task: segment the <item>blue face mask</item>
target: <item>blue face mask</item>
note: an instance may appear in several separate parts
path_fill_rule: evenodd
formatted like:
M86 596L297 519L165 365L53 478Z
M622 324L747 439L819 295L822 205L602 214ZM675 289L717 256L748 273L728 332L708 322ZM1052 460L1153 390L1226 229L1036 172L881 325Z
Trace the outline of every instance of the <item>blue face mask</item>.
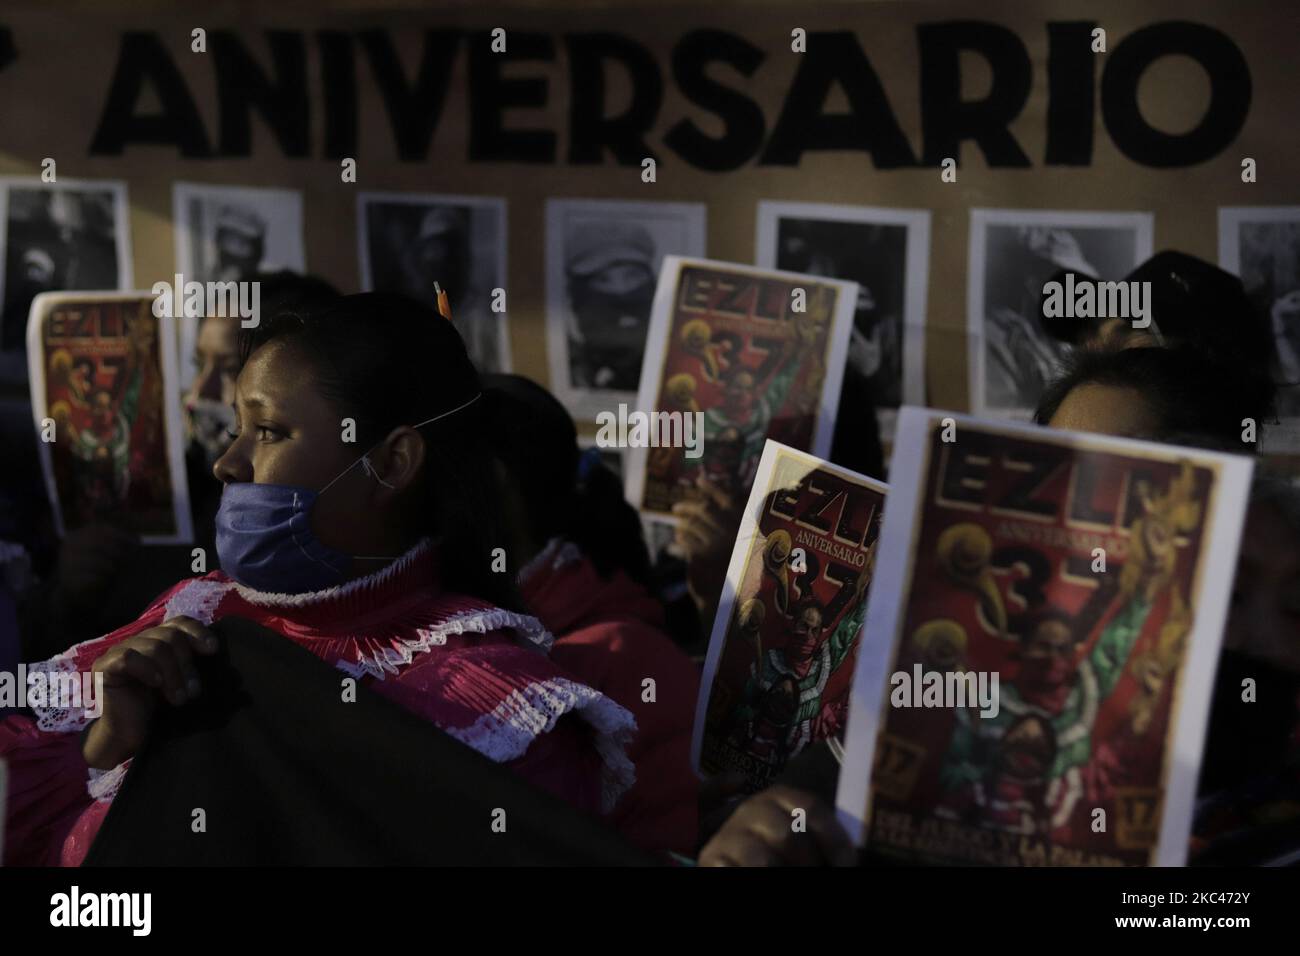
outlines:
M321 543L311 529L310 509L321 495L358 464L381 484L391 488L373 469L367 453L359 458L317 492L297 486L245 482L225 484L216 518L216 546L221 569L236 582L259 591L296 594L320 590L344 583L355 558ZM418 428L461 410L478 399L478 395L465 404L411 427ZM387 557L366 557L361 560L389 561Z

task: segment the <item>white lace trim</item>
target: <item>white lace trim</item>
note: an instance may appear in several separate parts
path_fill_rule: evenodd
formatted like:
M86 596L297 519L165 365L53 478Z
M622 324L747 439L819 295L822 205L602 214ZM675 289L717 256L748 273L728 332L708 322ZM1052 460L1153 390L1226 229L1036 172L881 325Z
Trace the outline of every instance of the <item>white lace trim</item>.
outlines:
M504 629L514 630L520 640L549 652L554 639L537 618L497 608L462 612L437 625L417 629L415 638L401 639L371 652L363 652L358 662L340 661L335 666L354 677L359 677L368 674L382 681L388 674L398 674L403 667L412 663L416 655L446 644L447 636L469 633L485 634Z
M179 616L189 616L206 625L211 624L222 596L236 586L231 582L222 582L205 579L194 579L179 588L168 600L164 610L164 621ZM102 635L76 644L46 661L28 666L29 673L41 670L76 671L73 661L84 647L102 642L107 635ZM68 726L69 731L83 729L84 723L79 726ZM48 729L42 724L41 729Z
M81 731L95 718L87 715L84 706L72 707L58 707L28 703L36 716L38 729L47 733L72 733ZM28 665L26 669L29 676L34 673L77 673L78 669L72 657L75 647L44 662ZM46 695L48 699L55 695Z
M504 762L521 757L536 738L552 729L559 718L569 712L576 712L597 731L596 748L604 763L601 792L602 813L611 812L620 797L635 783L635 769L625 750L637 728L634 716L626 709L591 687L563 678L550 678L529 685L522 691L515 690L491 712L480 717L469 727L445 730L450 735L496 762Z
M179 616L184 616L192 618L205 626L213 622L216 609L223 597L236 586L231 582L199 579L190 582L179 589L167 602L164 613L164 621Z
M97 801L103 803L108 803L112 801L118 792L125 777L130 764L128 760L107 771L90 768L87 789L89 795Z
M298 594L262 592L231 581L232 586L247 603L259 606L301 607L349 596L355 593L381 584L403 571L432 546L431 538L423 538L404 554L375 573L323 590Z
M552 572L582 559L582 550L575 544L558 536L551 538L541 550L521 568L516 577L517 583L522 586L542 568L549 564Z

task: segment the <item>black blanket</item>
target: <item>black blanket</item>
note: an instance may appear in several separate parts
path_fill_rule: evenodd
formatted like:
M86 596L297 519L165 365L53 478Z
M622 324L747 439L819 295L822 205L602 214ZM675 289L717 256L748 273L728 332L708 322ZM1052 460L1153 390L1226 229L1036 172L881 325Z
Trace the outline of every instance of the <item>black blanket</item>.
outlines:
M137 756L84 865L634 865L654 862L603 826L360 685L353 703L342 702L342 673L289 641L248 621L227 618L213 628L222 637L220 654L200 661L203 695L182 709L160 707L150 738ZM494 810L505 809L505 832L493 832ZM202 809L206 832L194 832L195 809Z

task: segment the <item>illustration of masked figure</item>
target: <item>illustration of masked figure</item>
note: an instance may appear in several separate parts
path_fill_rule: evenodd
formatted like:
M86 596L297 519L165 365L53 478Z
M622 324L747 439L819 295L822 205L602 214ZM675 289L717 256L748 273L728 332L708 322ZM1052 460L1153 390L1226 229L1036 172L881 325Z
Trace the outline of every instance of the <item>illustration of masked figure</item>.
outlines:
M870 575L869 570L859 576L858 583L839 622L833 625L825 620L825 609L812 594L801 599L792 610L789 637L784 647L768 649L751 666L742 701L735 711L732 744L767 764L772 774L777 774L786 762L811 742L840 733L846 711L847 698L824 703L823 694L828 681L852 651L865 614L866 602L862 600Z
M88 413L81 427L72 429L70 448L73 479L77 486L78 520L83 522L102 517L125 504L131 484L131 433L140 411L141 400L152 365L148 357L156 327L151 319L140 317L130 327L131 349L124 367L125 384L118 396L110 389L93 385L93 372L87 373L79 383L88 390ZM142 421L142 428L158 427L156 422Z
M781 370L770 378L765 387L760 383L756 370L746 365L734 364L724 374L722 404L704 411L703 428L705 454L697 459L683 458L684 483L694 483L694 469L703 468L710 479L740 488L747 488L752 484L775 409L782 407L802 365L797 359L780 362Z
M1120 573L1118 586L1105 583L1099 591L1098 608L1118 601L1120 606L1085 657L1076 663L1078 647L1092 630L1093 615L1085 609L1079 622L1058 609L1046 608L1029 617L1021 631L1020 669L1013 680L1001 682L998 714L985 718L968 708L955 711L956 723L940 774L946 794L936 813L1011 832L1044 835L1067 824L1084 791L1084 771L1093 756L1093 727L1099 710L1124 675L1133 650L1159 594L1169 587L1179 536L1199 524L1200 506L1192 500L1192 472L1186 463L1164 496L1152 499L1145 485L1138 486L1146 513L1133 524L1129 557ZM1178 592L1173 593L1174 620L1184 633L1191 619ZM1162 635L1162 648L1178 636Z
M1017 833L1045 833L1066 823L1084 791L1081 770L1091 755L1092 726L1101 704L1120 680L1131 649L1141 633L1152 604L1143 598L1134 596L1105 629L1089 654L1075 666L1074 659L1080 637L1073 632L1069 616L1049 610L1029 624L1016 680L1001 682L998 714L984 718L968 707L956 710L957 721L940 776L947 793L938 813Z
M130 485L130 443L131 421L135 418L140 392L141 375L137 373L132 378L116 409L112 393L100 387L91 393L89 422L77 431L71 446L74 465L73 472L79 489L76 498L83 513L78 516L81 522L104 516L125 503Z

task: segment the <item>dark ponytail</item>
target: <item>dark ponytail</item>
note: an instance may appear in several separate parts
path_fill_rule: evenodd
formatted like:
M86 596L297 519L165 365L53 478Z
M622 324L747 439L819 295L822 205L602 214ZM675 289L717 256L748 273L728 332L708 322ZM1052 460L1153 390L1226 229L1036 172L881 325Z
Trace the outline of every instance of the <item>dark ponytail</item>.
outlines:
M592 448L584 452L580 460L579 475L575 490L575 504L567 537L580 545L603 577L607 578L620 569L633 580L648 585L650 577L650 562L638 513L625 499L622 479L601 462L598 449Z
M302 346L318 370L320 392L357 425L357 444L364 449L382 440L394 427L414 425L459 407L482 393L478 376L453 325L431 309L405 296L365 292L303 307L282 307L262 316L259 326L241 331L241 360L245 361L255 349L275 339L290 339ZM500 500L485 436L484 402L481 398L466 407L419 429L426 445L424 527L418 530L439 540L442 583L449 589L514 610L521 606L510 575L492 572L492 549L506 545L498 523Z
M543 387L518 375L489 375L484 377L487 418L492 450L510 474L522 498L530 535L539 544L559 536L578 545L592 562L601 576L606 578L620 570L634 580L646 583L650 565L638 513L625 501L621 479L601 463L597 451L579 452L575 425L565 408Z

